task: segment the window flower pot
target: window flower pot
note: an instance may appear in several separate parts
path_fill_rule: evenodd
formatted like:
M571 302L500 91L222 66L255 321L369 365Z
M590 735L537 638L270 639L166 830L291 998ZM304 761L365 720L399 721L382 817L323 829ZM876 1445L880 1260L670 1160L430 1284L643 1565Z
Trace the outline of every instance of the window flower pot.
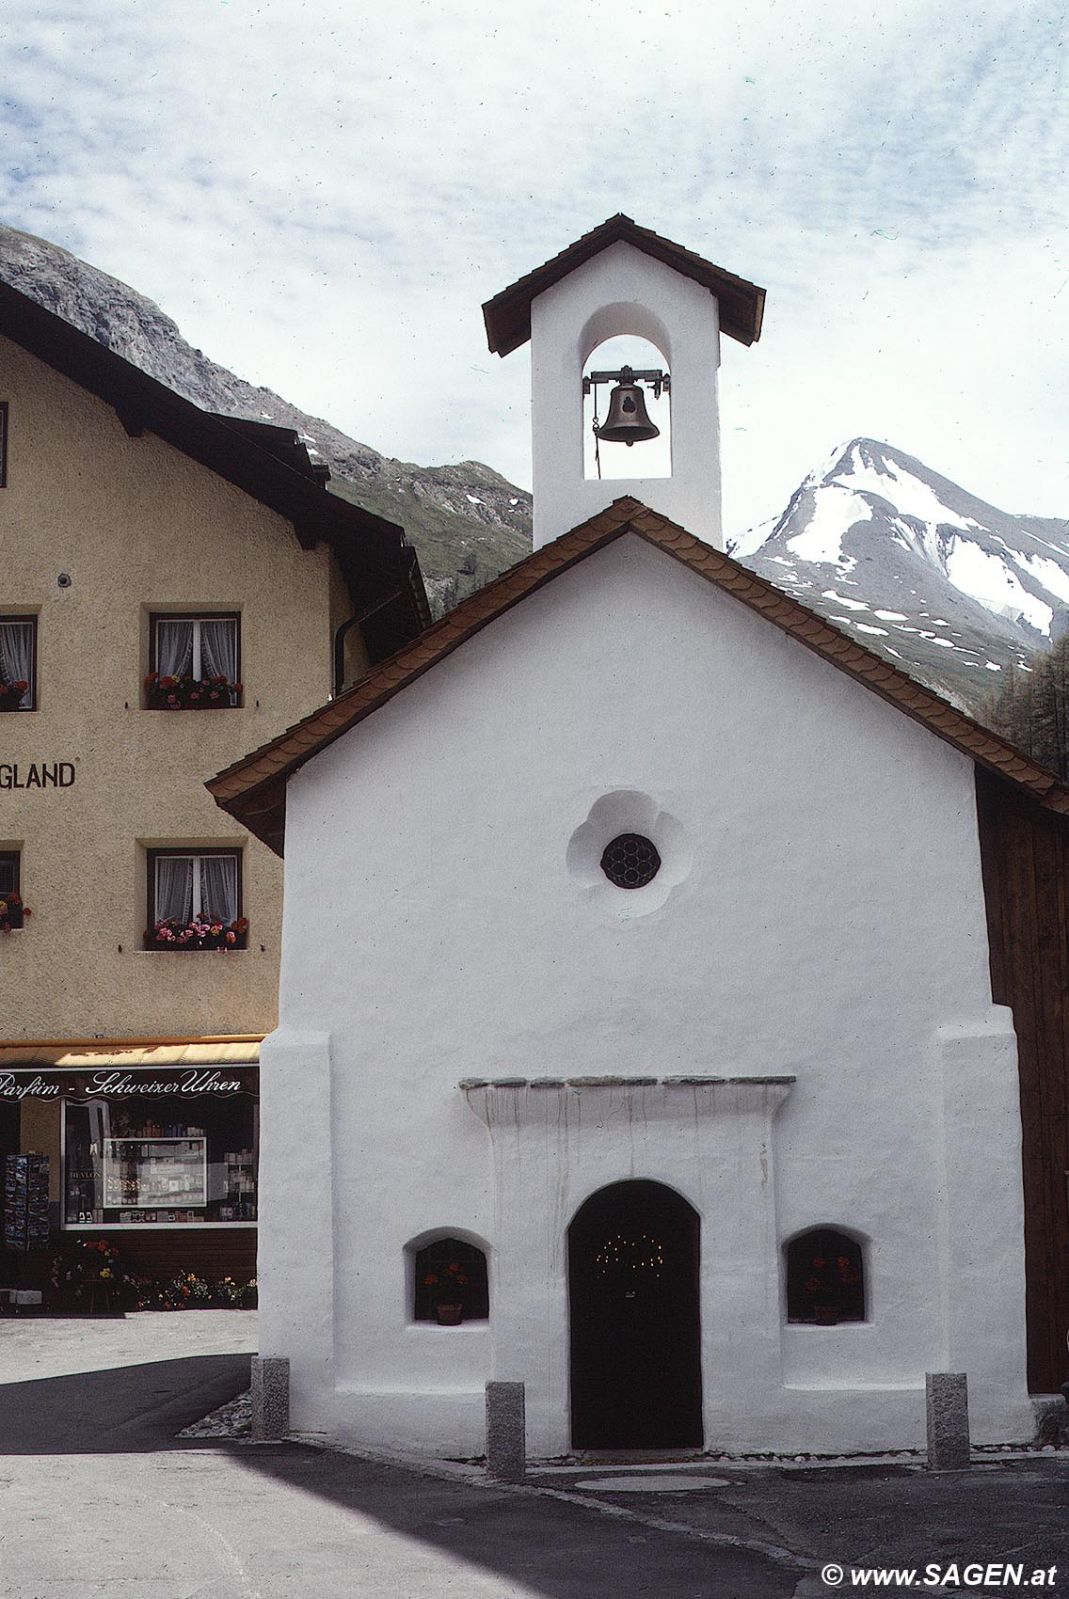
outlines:
M226 951L246 949L249 921L244 917L226 925L220 920L204 918L186 924L172 918L160 921L145 932L144 939L146 949L173 951L193 950L198 951L209 950Z
M145 680L146 707L151 709L172 710L205 710L231 708L241 705L243 685L219 676L199 679L188 676L177 677L150 673Z
M0 712L9 711L19 711L22 707L22 700L26 695L30 684L24 680L18 680L11 682L0 680Z
M24 924L24 918L30 915L29 908L25 907L18 893L10 892L5 895L0 895L0 932L9 932L22 928Z
M445 1326L452 1326L461 1325L463 1318L463 1306L459 1304L453 1304L439 1303L436 1307L437 1324Z

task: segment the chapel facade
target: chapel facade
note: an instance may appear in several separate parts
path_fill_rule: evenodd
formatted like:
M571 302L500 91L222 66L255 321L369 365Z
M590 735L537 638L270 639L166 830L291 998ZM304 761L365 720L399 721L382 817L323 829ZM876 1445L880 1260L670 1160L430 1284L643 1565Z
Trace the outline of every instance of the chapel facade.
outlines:
M531 1453L633 1449L832 1451L917 1447L923 1440L925 1372L966 1371L974 1439L1008 1443L1034 1434L1025 1348L1033 1349L1033 1390L1057 1378L1044 1337L1065 1303L1037 1277L1031 1220L1026 1326L1026 1229L1010 858L998 829L1037 827L1062 838L1069 791L1011 747L726 555L720 547L716 377L720 331L750 344L760 333L763 291L618 216L484 307L491 348L504 353L533 338L536 551L344 694L209 783L218 804L286 852L279 1028L264 1042L262 1354L290 1358L293 1425L364 1443L445 1455L482 1453L485 1382L523 1381ZM582 446L584 390L615 385L599 441L629 450L671 428L668 477L612 481L591 471ZM652 344L654 365L601 372L596 353L627 333Z

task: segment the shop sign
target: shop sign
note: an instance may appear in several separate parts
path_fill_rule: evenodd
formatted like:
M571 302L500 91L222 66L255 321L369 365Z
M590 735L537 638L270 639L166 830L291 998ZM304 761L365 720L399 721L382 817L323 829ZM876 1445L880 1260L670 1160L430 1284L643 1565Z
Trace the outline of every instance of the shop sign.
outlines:
M58 1082L48 1082L37 1075L23 1082L12 1073L0 1074L0 1097L21 1100L27 1098L56 1098L60 1091Z
M210 1094L228 1094L240 1092L242 1087L240 1080L220 1078L217 1069L190 1072L179 1078L164 1080L139 1077L130 1072L96 1072L81 1090L84 1095L135 1096L178 1094L185 1095Z
M103 1070L92 1073L64 1073L48 1078L36 1074L31 1077L15 1072L0 1073L0 1099L22 1100L29 1098L53 1099L62 1095L79 1098L105 1097L110 1098L177 1095L182 1096L224 1096L256 1090L255 1068L243 1071L239 1077L223 1077L217 1068L201 1068L168 1077L142 1076L133 1071Z
M50 787L67 788L74 785L77 770L72 762L34 762L27 765L0 763L0 790L19 790Z

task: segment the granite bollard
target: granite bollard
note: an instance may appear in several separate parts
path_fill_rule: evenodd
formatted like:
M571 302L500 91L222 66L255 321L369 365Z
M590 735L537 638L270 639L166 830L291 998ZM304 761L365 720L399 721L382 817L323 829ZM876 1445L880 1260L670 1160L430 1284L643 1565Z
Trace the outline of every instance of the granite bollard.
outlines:
M926 1394L928 1461L929 1469L936 1471L962 1470L970 1465L970 1438L968 1412L967 1378L965 1373L926 1373Z
M251 1364L252 1417L252 1437L262 1441L284 1439L289 1431L289 1359L285 1357L267 1357L253 1356Z
M525 1385L521 1382L492 1381L486 1384L486 1454L488 1475L502 1482L521 1482L525 1475Z

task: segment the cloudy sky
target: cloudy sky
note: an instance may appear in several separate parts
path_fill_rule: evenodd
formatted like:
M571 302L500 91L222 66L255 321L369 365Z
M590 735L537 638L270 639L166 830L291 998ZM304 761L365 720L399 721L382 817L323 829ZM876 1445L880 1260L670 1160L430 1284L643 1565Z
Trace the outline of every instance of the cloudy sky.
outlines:
M1002 508L1069 517L1069 53L1062 0L895 0L894 6L828 0L541 0L541 4L343 0L6 0L0 17L1 221L54 240L156 299L205 353L389 454L428 464L473 456L528 484L528 354L487 355L480 302L618 209L768 289L764 338L750 351L726 339L722 375L726 523L733 532L778 512L798 480L840 441L861 433L893 442Z

